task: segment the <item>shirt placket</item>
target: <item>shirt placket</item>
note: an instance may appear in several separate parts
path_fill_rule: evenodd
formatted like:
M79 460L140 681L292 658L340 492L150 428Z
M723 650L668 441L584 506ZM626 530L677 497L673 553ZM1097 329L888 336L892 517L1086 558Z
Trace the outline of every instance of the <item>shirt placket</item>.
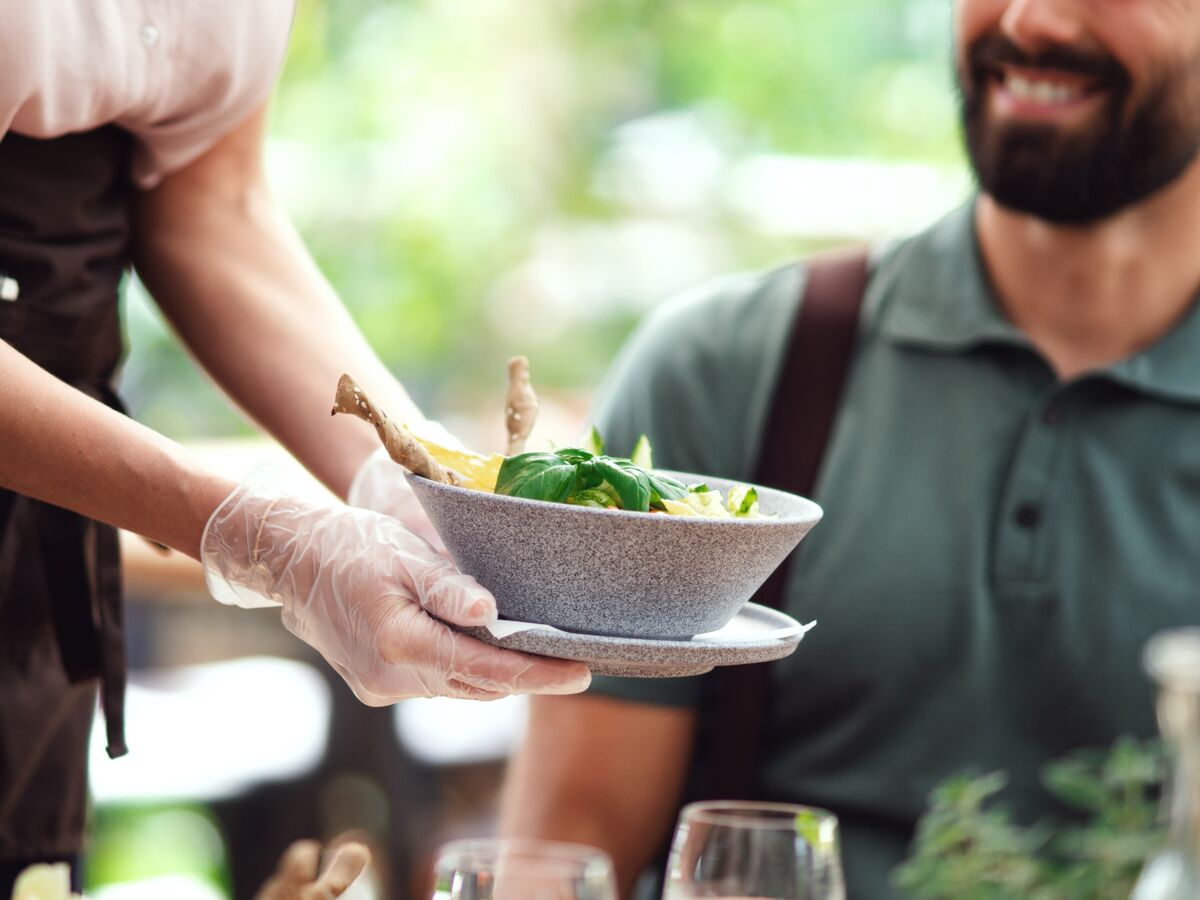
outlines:
M1049 521L1054 514L1055 489L1055 465L1068 423L1063 387L1057 385L1043 391L1028 414L1012 460L998 512L999 518L995 530L993 561L993 581L997 588L1034 587L1048 579L1050 564Z

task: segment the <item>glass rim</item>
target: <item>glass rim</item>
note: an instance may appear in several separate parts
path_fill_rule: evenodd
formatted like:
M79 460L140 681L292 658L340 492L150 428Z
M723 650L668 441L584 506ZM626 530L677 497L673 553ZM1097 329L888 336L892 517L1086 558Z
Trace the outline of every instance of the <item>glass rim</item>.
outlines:
M433 855L435 867L442 864L443 859L453 856L461 858L496 858L508 851L521 855L537 855L558 862L574 862L590 864L600 861L611 869L615 867L610 856L601 849L590 845L546 839L524 838L476 837L455 839L445 842L438 846Z
M837 815L829 810L811 805L759 801L700 801L687 804L680 812L680 822L698 822L712 826L741 826L765 829L795 829L796 815L811 814L821 822L838 825Z

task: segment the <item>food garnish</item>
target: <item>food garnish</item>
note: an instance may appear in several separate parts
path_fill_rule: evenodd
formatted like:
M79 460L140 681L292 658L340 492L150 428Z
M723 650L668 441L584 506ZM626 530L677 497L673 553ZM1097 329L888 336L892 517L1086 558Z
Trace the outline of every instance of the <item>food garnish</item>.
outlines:
M528 359L524 357L513 357L507 364L508 386L505 406L508 441L505 456L513 456L524 452L527 440L533 429L539 409L539 401L530 383Z
M340 378L332 412L354 415L373 425L391 458L415 474L437 482L509 496L596 508L722 519L762 519L755 487L735 484L725 496L703 484L686 485L672 476L654 470L652 448L645 434L639 437L629 458L605 456L603 438L593 426L578 446L543 452L523 450L537 417L538 401L530 383L527 359L517 356L508 365L509 382L505 405L509 453L486 456L468 450L448 447L415 433L421 426L406 427L387 418L348 374Z
M392 421L375 406L356 382L348 374L343 374L339 380L331 415L339 413L353 415L373 425L380 439L392 460L418 475L439 483L459 484L462 480L435 460L421 442L417 440L407 428Z

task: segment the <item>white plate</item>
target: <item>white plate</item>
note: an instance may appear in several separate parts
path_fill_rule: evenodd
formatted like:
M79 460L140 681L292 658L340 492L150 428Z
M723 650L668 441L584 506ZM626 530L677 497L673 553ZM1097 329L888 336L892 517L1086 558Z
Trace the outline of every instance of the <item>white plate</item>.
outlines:
M772 661L790 655L815 622L803 625L785 614L750 602L722 629L685 640L665 640L624 638L567 632L544 625L501 621L493 629L483 628L460 629L469 635L492 645L533 654L581 661L589 664L594 674L630 677L678 677L702 674L715 667Z

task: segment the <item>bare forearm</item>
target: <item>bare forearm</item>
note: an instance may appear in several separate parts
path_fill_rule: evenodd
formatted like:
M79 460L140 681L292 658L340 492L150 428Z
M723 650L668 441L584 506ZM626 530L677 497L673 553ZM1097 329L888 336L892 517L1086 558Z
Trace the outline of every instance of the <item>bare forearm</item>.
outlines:
M344 496L360 463L378 445L372 430L361 422L328 416L339 374L349 372L391 417L403 420L419 416L415 405L375 355L272 198L260 173L255 140L260 140L261 120L251 120L214 152L168 180L140 201L135 236L135 260L140 275L192 353L238 405L275 437L336 494Z
M532 698L527 738L509 768L502 797L500 829L505 836L555 839L578 842L602 848L613 857L624 897L670 832L691 753L696 718L691 711L629 703L593 694L572 697Z
M178 445L95 401L41 369L9 345L0 340L0 396L7 398L0 406L0 432L4 448L0 456L0 486L63 507L140 534L197 558L202 531L210 514L233 487L232 483L201 468Z

